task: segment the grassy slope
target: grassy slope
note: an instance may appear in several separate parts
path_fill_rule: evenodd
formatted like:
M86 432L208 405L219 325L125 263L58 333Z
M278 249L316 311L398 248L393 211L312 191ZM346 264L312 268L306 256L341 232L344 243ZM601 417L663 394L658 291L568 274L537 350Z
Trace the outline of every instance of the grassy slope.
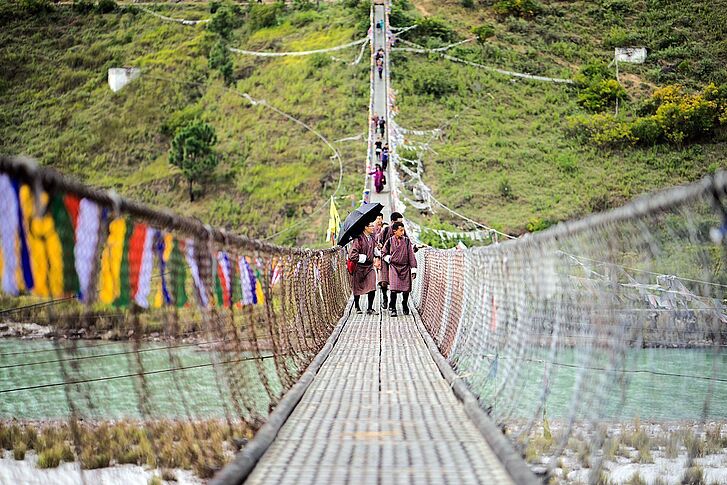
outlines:
M718 167L727 167L727 138L722 134L713 140L682 148L669 145L610 152L584 145L566 135L567 117L580 112L574 88L554 84L515 80L438 58L400 52L393 57L392 71L400 109L398 123L408 128L434 128L460 115L446 131L444 139L432 145L438 154L425 154L425 181L442 202L473 218L516 233L524 230L530 220L558 221L618 205L643 192L696 179ZM645 45L650 49L647 63L641 66L620 64L622 81L629 93L630 101L624 108L628 112L657 86L677 82L696 89L710 81L727 82L725 38L725 2L631 0L544 2L546 12L536 19L496 18L487 2L477 2L474 10L464 9L458 0L411 0L416 8L408 13L413 16L432 15L445 19L464 38L470 37L470 27L489 22L497 33L484 50L475 45L455 49L449 53L495 67L542 75L572 78L580 65L597 59L608 62L613 55L612 43L627 37L626 45ZM437 99L416 94L410 86L411 77L423 69L437 69L461 81L461 92ZM499 186L504 178L512 188L512 198L502 197ZM439 217L452 223L461 223L439 210ZM614 4L626 12L613 11L605 7ZM661 72L664 65L678 68Z
M202 26L190 27L161 20L145 13L76 14L67 7L60 7L46 16L3 15L0 31L0 107L0 152L26 154L98 186L114 188L122 194L177 211L256 237L271 234L302 218L332 194L338 180L339 164L328 159L332 153L315 135L263 107L252 107L233 91L226 89L218 74L207 69L207 52L216 39ZM355 66L333 60L316 70L312 57L264 59L233 55L237 91L251 94L310 124L331 140L364 132L366 124L367 86L368 77L365 63ZM230 45L251 49L292 50L329 47L363 36L356 28L358 20L350 10L334 5L323 5L318 13L287 12L275 26L249 33L244 26L236 31ZM171 139L169 126L197 114L216 129L222 162L207 184L201 200L189 203L183 178L168 162L167 153ZM339 195L358 192L365 145L360 141L336 145L344 159L344 183ZM278 242L320 244L327 221L326 209L303 225L276 238ZM126 65L142 66L149 73L116 94L106 84L106 69ZM189 19L209 17L205 5L159 6L162 14ZM358 53L358 48L333 53L340 59L351 61Z

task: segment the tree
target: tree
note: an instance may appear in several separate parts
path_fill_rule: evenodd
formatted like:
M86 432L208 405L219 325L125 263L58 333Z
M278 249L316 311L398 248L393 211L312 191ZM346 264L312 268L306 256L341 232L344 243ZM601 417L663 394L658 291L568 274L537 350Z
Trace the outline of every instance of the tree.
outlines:
M484 24L477 27L473 27L472 31L476 38L479 45L483 47L489 37L493 37L495 33L494 27L488 24Z
M213 127L197 119L178 129L172 142L169 157L170 163L180 168L189 184L189 191L190 201L194 201L193 188L193 182L198 181L215 169L219 161L212 147L217 142Z
M225 84L229 86L233 80L233 63L231 59L227 45L223 40L220 40L210 51L208 64L210 69L218 69L224 78Z
M218 34L225 39L229 39L233 30L241 25L240 10L238 6L228 3L222 4L210 4L210 10L214 9L214 12L208 25L209 30Z

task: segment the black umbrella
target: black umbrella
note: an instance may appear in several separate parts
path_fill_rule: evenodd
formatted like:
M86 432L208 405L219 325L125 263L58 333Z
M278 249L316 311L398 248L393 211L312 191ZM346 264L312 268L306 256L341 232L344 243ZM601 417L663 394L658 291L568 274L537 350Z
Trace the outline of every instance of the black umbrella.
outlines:
M362 233L364 228L368 223L373 222L383 209L383 205L379 203L364 204L350 213L346 218L342 227L342 231L337 243L338 245L343 246Z

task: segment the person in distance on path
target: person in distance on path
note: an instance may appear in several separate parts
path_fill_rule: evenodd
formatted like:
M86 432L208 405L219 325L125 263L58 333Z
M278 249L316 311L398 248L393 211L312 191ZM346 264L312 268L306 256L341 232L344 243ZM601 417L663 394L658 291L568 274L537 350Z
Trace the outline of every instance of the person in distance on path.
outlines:
M361 295L367 295L368 301L366 315L378 314L373 308L376 286L376 275L375 266L380 266L380 252L373 237L374 229L374 223L372 222L365 226L363 231L353 242L349 254L349 259L357 264L352 276L352 284L354 299L354 305L357 313L362 314L359 301Z
M382 168L380 164L376 164L376 167L374 171L369 173L369 175L373 175L374 184L376 193L380 193L383 189L385 184L386 184L386 180L385 175Z
M389 155L389 146L387 143L382 149L381 155L382 169L385 171L388 165Z
M378 124L380 133L383 138L385 135L385 129L386 121L383 115L379 119Z
M408 300L412 285L412 279L416 277L417 263L412 244L408 237L404 235L405 231L403 222L397 221L392 224L391 231L394 234L385 243L382 251L383 259L389 267L389 287L391 291L390 308L390 316L397 317L396 305L397 297L398 293L403 293L402 302L402 310L404 315L409 315Z

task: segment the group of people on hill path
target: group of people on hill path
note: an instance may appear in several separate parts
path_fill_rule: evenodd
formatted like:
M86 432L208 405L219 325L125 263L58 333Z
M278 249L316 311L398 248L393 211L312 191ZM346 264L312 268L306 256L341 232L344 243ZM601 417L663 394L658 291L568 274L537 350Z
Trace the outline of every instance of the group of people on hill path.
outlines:
M388 309L392 318L398 315L396 306L398 295L402 293L402 313L407 316L410 312L408 302L413 280L416 276L417 264L415 253L417 249L406 235L403 222L403 216L397 212L392 212L390 225L384 224L383 217L380 213L375 221L368 224L363 231L353 242L349 252L349 259L357 264L352 275L352 282L355 311L361 314L360 297L366 294L368 302L366 314L371 315L379 314L374 308L374 303L377 285L380 289L382 297L382 309Z
M375 63L376 67L379 77L379 79L383 79L384 59L384 52L383 48L379 48L375 55Z
M376 113L373 114L372 121L375 132L378 128L379 133L377 133L374 145L375 151L375 160L379 163L376 163L375 168L369 175L373 175L375 191L380 194L387 182L385 174L387 169L390 155L389 145L384 141L386 121L382 115L381 117Z

